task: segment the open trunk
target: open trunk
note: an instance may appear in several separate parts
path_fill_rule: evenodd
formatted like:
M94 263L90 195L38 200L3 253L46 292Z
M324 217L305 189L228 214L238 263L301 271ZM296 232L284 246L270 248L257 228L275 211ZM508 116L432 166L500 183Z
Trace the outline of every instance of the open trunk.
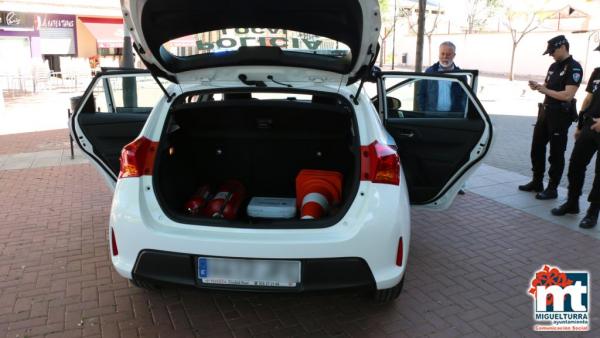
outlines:
M360 145L353 111L350 104L340 97L314 97L310 100L260 100L248 98L250 94L243 98L225 94L223 101L212 101L212 96L200 96L200 102L175 104L169 115L160 144L155 166L154 183L159 202L167 215L178 222L222 226L280 228L307 228L325 227L336 223L345 213L351 204L359 185L360 159L359 155ZM251 197L296 197L295 181L298 174L302 169L337 171L343 174L341 203L331 208L328 214L317 220L299 220L299 209L295 217L289 220L252 218L247 215L247 206ZM211 184L213 194L217 192L219 185L230 179L238 180L246 188L246 195L235 220L213 219L205 216L189 215L184 208L185 203L202 184Z

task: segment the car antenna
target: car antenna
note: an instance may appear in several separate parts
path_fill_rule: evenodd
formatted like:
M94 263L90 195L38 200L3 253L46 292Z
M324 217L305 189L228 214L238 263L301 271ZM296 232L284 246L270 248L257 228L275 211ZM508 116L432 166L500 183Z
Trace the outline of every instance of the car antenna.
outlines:
M247 76L244 74L239 74L238 79L243 83L250 86L263 87L267 87L267 85L262 81L255 81L247 80Z

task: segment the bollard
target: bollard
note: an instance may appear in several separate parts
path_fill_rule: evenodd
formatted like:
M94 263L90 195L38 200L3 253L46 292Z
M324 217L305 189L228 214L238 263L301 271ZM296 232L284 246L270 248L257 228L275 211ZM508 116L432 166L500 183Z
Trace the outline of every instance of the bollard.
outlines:
M96 107L95 106L95 100L93 96L90 96L82 108L82 112L88 113L92 113L95 112ZM72 114L75 114L78 105L80 100L82 99L82 96L76 96L70 98L70 105Z
M76 110L78 104L82 97L83 96L75 96L70 98L70 111L74 113Z
M73 138L70 131L69 131L70 149L71 159L74 160L74 149ZM71 109L67 109L68 119L67 123L69 126L71 115Z
M69 128L70 119L73 111L73 113L74 113L80 100L83 97L81 96L70 97L70 104L71 108L67 110L68 115L68 119L67 123ZM72 161L74 158L74 149L73 138L71 134L71 132L69 132L70 147L71 157Z

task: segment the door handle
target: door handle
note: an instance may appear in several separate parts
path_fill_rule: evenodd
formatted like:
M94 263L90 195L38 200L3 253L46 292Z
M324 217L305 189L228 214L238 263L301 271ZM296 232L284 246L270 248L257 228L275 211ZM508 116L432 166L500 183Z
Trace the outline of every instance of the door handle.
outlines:
M406 133L399 133L398 136L403 137L411 138L415 136L415 133L413 132L410 132Z

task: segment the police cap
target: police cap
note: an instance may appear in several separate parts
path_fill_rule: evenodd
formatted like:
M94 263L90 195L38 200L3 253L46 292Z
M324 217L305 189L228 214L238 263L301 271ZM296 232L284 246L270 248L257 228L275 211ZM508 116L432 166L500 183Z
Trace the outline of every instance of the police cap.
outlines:
M552 54L555 50L559 48L563 45L568 44L568 42L564 35L560 35L548 40L547 45L546 51L542 54L544 55L548 54Z

